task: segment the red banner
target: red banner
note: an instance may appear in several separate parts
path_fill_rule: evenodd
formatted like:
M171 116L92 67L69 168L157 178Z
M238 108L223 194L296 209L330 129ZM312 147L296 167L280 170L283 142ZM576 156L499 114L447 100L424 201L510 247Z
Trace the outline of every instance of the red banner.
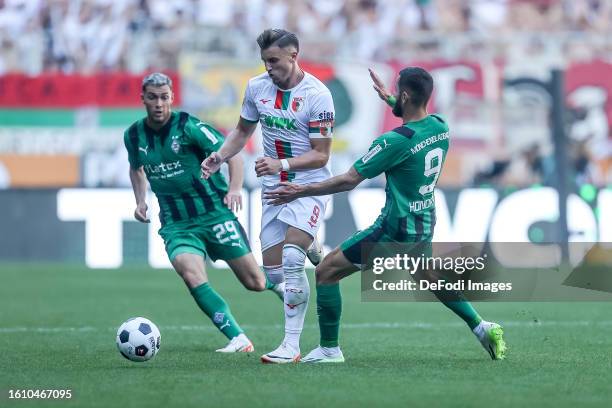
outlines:
M602 61L591 62L571 65L566 71L566 88L567 102L570 107L584 110L588 119L590 115L592 121L596 121L599 114L604 114L607 118L609 128L612 128L612 64Z
M11 74L0 76L0 107L9 108L75 108L87 106L93 106L110 108L137 107L143 105L140 99L142 76L126 73L110 73L87 76L79 75L67 75L51 73L47 73L32 77L21 74ZM167 73L172 78L175 95L175 105L180 105L180 85L178 73Z

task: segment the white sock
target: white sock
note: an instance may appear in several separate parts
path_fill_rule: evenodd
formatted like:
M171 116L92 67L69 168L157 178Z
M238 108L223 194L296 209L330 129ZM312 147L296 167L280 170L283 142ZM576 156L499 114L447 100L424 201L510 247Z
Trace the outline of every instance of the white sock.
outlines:
M284 299L285 321L285 335L284 342L288 344L293 348L298 351L300 350L299 343L299 339L303 328L305 315L307 310L310 292L308 281L304 266L306 254L300 247L290 244L286 244L283 248L283 267L285 279L285 292Z
M283 265L277 265L273 266L263 266L264 271L269 281L274 284L277 285L283 282L284 282L284 276Z

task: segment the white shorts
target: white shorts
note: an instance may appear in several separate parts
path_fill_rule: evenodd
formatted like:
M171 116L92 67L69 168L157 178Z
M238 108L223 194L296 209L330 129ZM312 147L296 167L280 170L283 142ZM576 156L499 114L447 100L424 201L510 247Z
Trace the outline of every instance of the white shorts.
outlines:
M261 230L260 236L262 252L284 241L288 226L299 229L315 237L320 226L324 218L326 209L330 196L313 196L311 197L303 197L286 204L278 206L267 204L268 200L262 199L262 207ZM262 195L267 190L274 190L276 187L263 188Z

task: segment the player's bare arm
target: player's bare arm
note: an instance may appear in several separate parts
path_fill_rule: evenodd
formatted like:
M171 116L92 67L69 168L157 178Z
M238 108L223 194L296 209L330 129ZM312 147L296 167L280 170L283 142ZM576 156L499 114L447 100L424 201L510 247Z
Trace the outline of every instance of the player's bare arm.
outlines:
M387 89L384 83L376 73L370 67L368 70L371 78L373 82L373 87L383 101L391 106L395 105L396 100L394 95Z
M228 134L221 148L216 152L211 153L201 164L202 172L202 177L206 179L210 177L210 175L218 171L221 165L242 150L246 144L247 141L254 131L256 127L257 123L249 122L241 117L235 129Z
M229 186L228 192L224 198L225 205L232 211L236 212L242 208L242 197L241 193L244 179L244 165L242 157L238 154L232 157L228 160Z
M258 177L277 174L282 170L293 170L291 171L302 170L315 169L324 167L327 163L329 159L331 148L331 139L322 138L318 139L310 139L312 149L299 156L287 159L288 169L283 169L281 160L269 157L259 158L255 164L255 170Z
M365 179L352 166L348 171L344 173L321 182L303 185L299 185L287 182L280 183L279 188L263 194L265 199L272 199L271 204L275 205L279 205L287 203L301 197L312 196L325 195L352 190Z
M137 205L134 214L135 219L144 223L149 223L150 221L147 217L147 213L148 207L146 203L147 183L146 176L142 166L137 169L130 168L129 174Z

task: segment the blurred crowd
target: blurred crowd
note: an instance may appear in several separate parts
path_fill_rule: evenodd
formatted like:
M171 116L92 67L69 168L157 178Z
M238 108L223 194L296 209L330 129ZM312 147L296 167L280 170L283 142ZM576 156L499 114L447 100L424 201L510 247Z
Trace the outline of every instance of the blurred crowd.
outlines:
M257 55L254 39L266 27L283 27L298 33L304 46L302 52L310 58L351 58L362 60L401 58L453 58L459 55L479 59L528 54L534 50L571 59L612 56L612 0L270 0L0 0L0 72L25 72L34 74L47 70L85 73L94 71L123 69L138 73L151 67L175 69L180 51L190 49L236 57Z
M177 70L181 51L194 51L227 58L259 59L255 39L260 32L269 27L283 27L297 33L302 44L301 55L313 61L333 58L362 61L417 60L448 60L507 61L521 67L554 65L560 61L588 61L598 58L612 60L612 0L165 0L0 0L0 74L19 72L35 75L43 72L88 73L117 70L138 73L149 70ZM570 132L569 170L577 184L587 182L603 185L612 183L612 143L604 109L606 96L592 94L597 90L590 89L587 98L592 109L581 120L575 119ZM550 141L538 144L529 139L520 149L511 149L505 144L498 155L486 153L483 166L465 171L473 176L467 182L475 185L490 184L528 185L533 183L550 184L554 178L555 170ZM513 129L511 120L504 124L511 134L529 134L525 128ZM6 173L0 164L0 186L7 185ZM523 105L509 106L509 112L515 112Z

